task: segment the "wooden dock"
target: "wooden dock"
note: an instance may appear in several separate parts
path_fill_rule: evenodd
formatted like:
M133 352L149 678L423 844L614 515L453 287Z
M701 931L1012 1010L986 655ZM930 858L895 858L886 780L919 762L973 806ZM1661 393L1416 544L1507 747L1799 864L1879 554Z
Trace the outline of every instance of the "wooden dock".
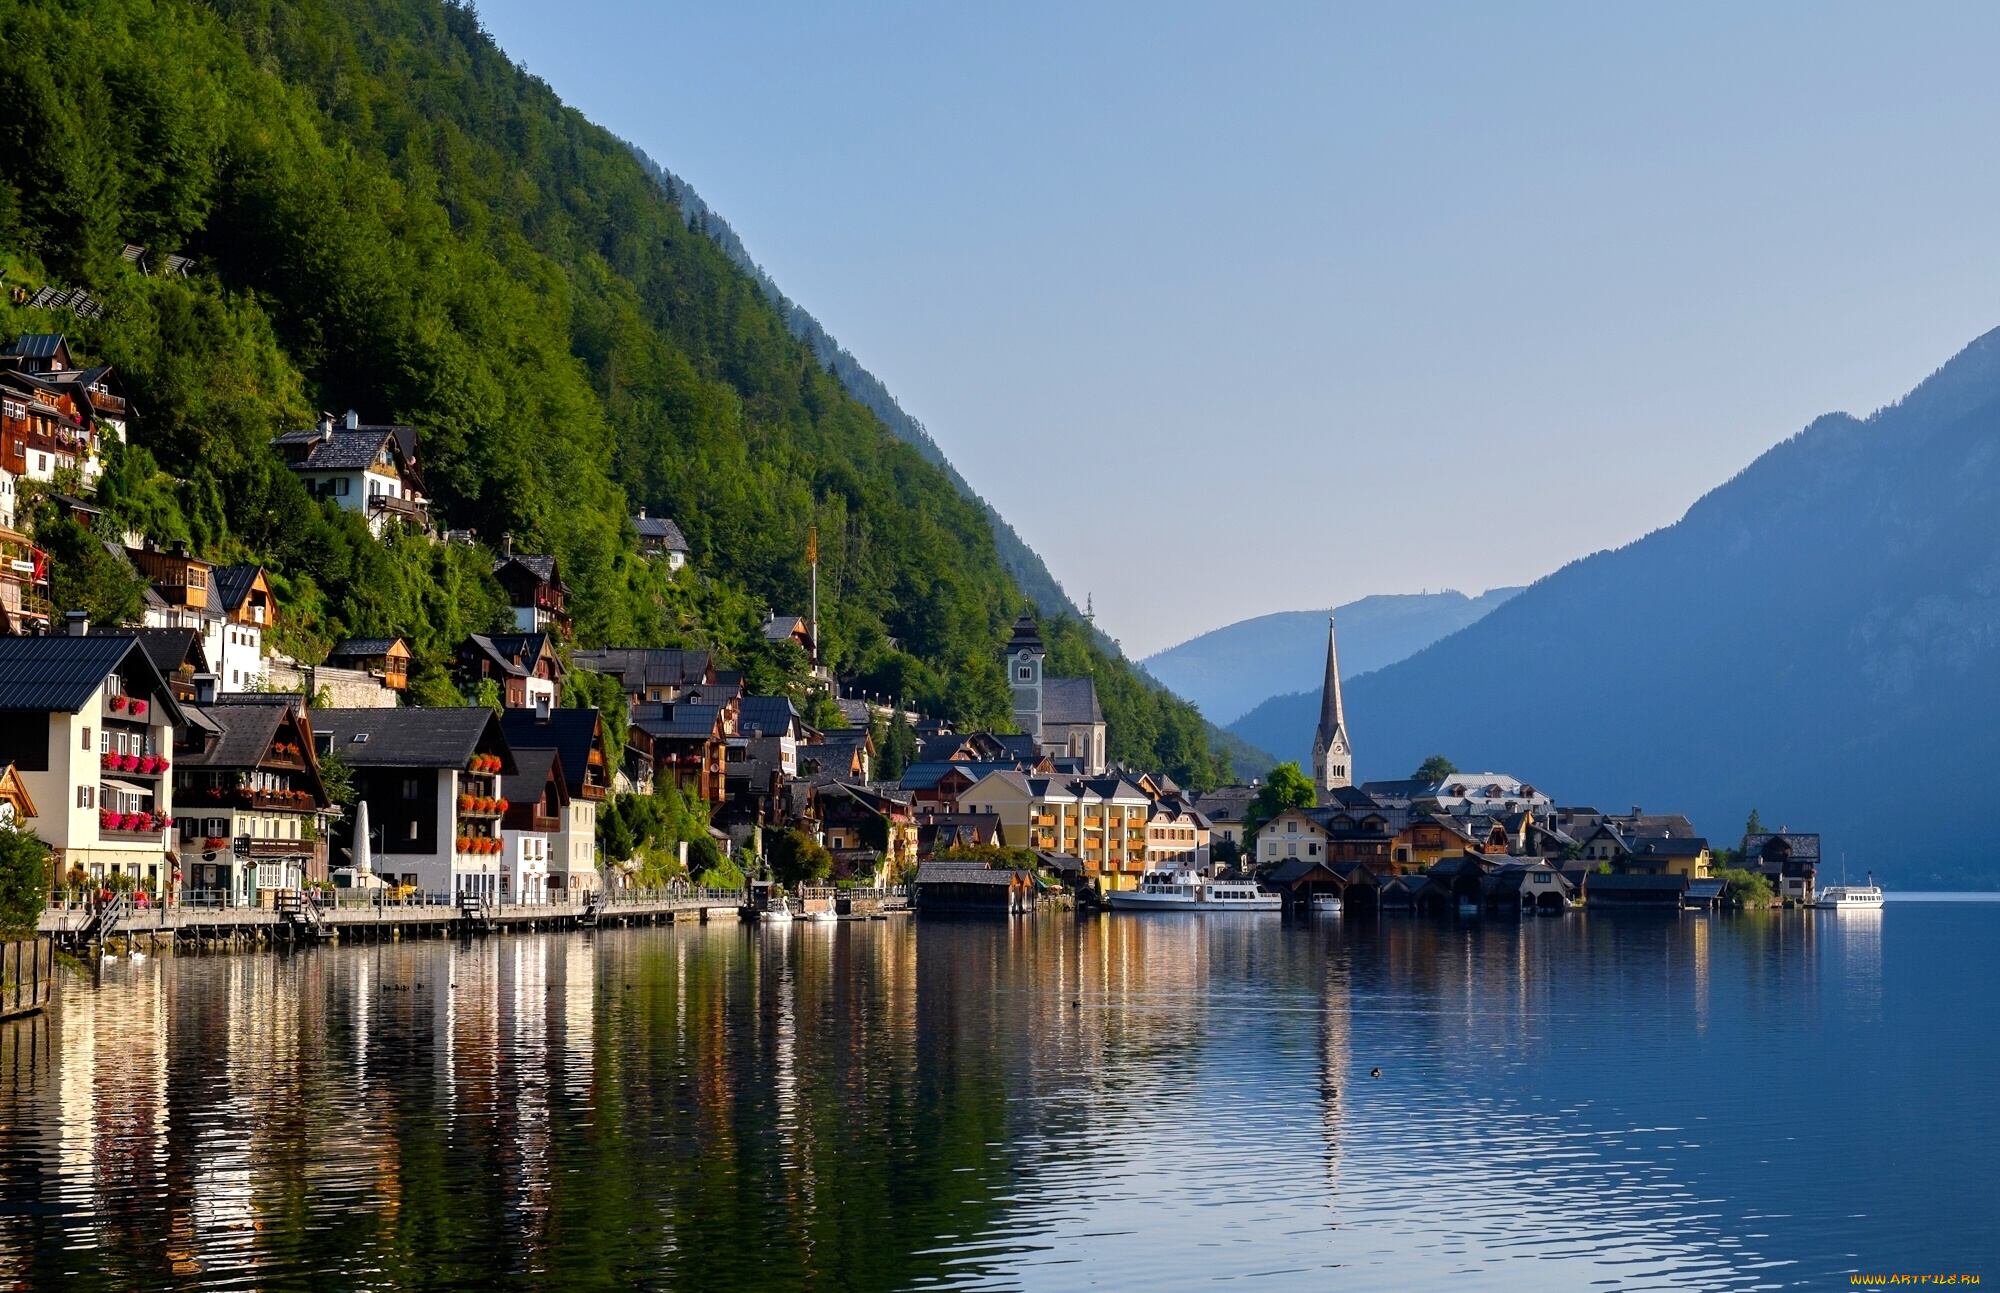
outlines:
M116 944L207 950L230 950L347 942L376 942L426 938L467 938L489 934L542 932L694 922L738 922L751 918L747 907L715 893L611 899L598 904L455 905L436 903L347 904L329 907L282 900L271 908L162 907L141 909L122 904L107 918L84 908L44 911L39 930L57 943L73 946ZM880 919L908 910L907 897L863 891L838 900L842 920Z

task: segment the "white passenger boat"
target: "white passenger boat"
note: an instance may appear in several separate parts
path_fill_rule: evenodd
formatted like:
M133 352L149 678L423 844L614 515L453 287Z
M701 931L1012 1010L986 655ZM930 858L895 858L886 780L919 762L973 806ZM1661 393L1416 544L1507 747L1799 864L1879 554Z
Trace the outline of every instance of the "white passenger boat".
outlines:
M1209 880L1194 870L1147 872L1136 890L1110 892L1106 900L1115 911L1279 911L1282 905L1279 896L1262 892L1251 880Z
M1819 891L1813 904L1815 908L1833 910L1880 910L1884 904L1884 895L1881 888L1873 884L1871 874L1870 883L1861 886L1843 885L1829 886Z

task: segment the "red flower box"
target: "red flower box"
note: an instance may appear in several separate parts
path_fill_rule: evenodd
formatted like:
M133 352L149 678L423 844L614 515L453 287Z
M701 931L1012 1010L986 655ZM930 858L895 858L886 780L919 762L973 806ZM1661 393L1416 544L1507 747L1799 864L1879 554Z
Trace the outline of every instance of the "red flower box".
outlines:
M113 712L122 712L126 710L129 699L121 693L113 695L110 699L110 706Z
M147 714L148 702L142 699L133 699L130 703L130 712L135 718Z
M119 756L112 753L104 753L100 759L100 765L103 770L109 771L117 769Z

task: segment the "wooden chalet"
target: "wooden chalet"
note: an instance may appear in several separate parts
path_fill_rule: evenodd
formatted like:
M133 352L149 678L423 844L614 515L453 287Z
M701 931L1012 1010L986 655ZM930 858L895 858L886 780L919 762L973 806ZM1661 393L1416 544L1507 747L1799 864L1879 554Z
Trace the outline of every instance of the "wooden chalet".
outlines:
M0 829L21 829L37 816L35 804L15 763L11 760L0 766Z
M323 662L329 666L369 673L379 679L385 687L400 690L407 689L409 664L414 654L400 637L347 639L338 644Z
M19 635L46 633L51 630L53 611L49 596L51 565L48 554L35 546L27 536L0 525L0 634Z
M567 638L570 632L571 618L566 608L567 589L561 578L556 558L551 555L514 553L509 538L502 556L494 565L493 574L507 594L518 631L525 634L552 630Z

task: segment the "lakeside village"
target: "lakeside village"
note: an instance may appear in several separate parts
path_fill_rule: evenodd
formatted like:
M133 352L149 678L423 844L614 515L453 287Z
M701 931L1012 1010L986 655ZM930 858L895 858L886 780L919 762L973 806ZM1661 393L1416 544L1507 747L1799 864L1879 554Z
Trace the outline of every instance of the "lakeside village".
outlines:
M410 648L395 636L344 641L311 666L273 652L269 636L285 612L262 568L212 565L179 543L91 532L146 583L144 623L108 628L51 612L49 556L14 525L27 483L88 529L104 516L91 502L106 437L125 440L127 407L113 368L74 366L61 335L27 335L0 354L0 826L32 831L51 849L50 884L60 903L112 894L137 907L262 911L354 895L383 902L586 911L640 884L638 851L607 806L670 787L695 822L668 860L687 882L742 886L750 911L782 892L910 893L918 908L1017 911L1049 898L1090 904L1190 875L1246 882L1295 910L1523 913L1609 906L1716 906L1737 895L1799 905L1815 901L1818 836L1752 829L1725 872L1685 816L1565 806L1513 775L1460 773L1439 759L1411 779L1355 783L1332 625L1311 779L1287 764L1265 782L1188 793L1163 774L1109 764L1105 720L1092 679L1048 677L1035 621L1023 616L1003 650L1018 733L956 732L943 722L855 698L834 701L847 726L810 726L790 696L750 695L745 678L700 649L572 648L563 575L554 556L502 550L493 571L514 609L514 632L470 635L456 650L456 684L491 703L450 709L405 706ZM271 446L318 496L360 514L378 538L394 526L433 536L413 427L364 424L352 413L278 435ZM624 703L622 758L613 754L602 712L558 704L576 669L615 679ZM690 550L673 520L632 517L646 557L683 568ZM796 642L830 691L839 688L817 665L814 617L770 615L766 640ZM893 778L878 777L878 742L892 726L911 754Z

